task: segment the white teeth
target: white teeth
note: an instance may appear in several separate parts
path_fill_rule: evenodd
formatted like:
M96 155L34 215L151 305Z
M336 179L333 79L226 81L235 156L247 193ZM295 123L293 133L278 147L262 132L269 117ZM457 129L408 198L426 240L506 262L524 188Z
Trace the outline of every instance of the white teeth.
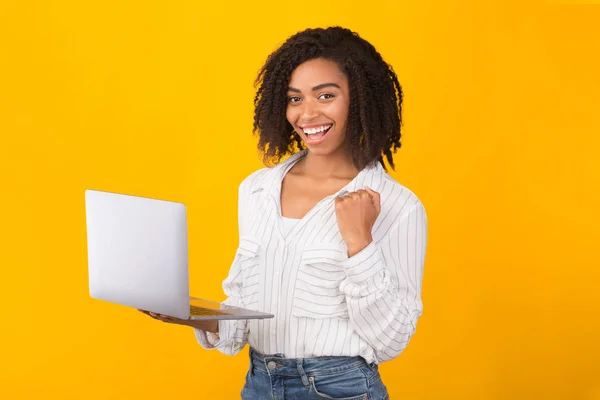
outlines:
M307 134L314 134L322 132L330 128L333 125L326 125L318 127L315 128L303 129L304 133Z

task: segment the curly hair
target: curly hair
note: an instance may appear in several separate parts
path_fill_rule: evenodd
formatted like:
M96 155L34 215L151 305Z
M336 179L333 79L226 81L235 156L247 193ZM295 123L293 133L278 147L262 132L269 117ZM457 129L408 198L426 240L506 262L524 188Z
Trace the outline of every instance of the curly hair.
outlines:
M385 169L383 156L394 170L392 153L401 147L402 103L403 93L397 77L391 65L385 62L374 46L349 29L337 26L325 28L307 29L290 36L279 48L269 55L265 63L260 70L254 84L258 87L254 99L254 113L253 134L259 133L258 149L262 153L264 164L279 163L285 155L304 149L304 143L287 120L286 115L288 86L292 72L303 62L313 59L320 58L335 62L348 79L350 96L346 135L350 145L352 162L360 170L372 163L379 161Z

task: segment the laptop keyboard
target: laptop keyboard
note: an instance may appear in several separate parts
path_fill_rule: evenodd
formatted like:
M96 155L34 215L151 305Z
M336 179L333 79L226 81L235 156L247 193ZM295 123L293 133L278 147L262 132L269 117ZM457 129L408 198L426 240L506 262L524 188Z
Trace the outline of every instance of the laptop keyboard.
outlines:
M229 315L233 315L220 310L215 310L191 305L190 308L190 315L193 316L212 316Z

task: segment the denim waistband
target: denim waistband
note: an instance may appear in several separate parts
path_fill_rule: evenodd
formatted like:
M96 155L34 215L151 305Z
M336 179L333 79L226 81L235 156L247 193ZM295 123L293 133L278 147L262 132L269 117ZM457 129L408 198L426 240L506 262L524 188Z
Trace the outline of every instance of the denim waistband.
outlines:
M301 376L309 375L313 376L337 374L349 371L365 366L367 366L372 369L378 369L375 364L368 364L365 359L359 356L350 357L346 356L330 356L311 358L286 358L281 354L266 355L258 352L250 347L250 354L251 368L261 370L272 375L291 376Z

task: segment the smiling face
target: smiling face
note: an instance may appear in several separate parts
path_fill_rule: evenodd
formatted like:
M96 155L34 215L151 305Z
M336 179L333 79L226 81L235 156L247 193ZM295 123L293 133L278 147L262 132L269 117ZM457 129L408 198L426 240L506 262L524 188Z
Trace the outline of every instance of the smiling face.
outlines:
M287 101L286 118L305 143L310 153L316 155L327 155L345 151L344 147L350 97L347 77L334 62L323 59L314 59L302 63L292 72L287 94Z

